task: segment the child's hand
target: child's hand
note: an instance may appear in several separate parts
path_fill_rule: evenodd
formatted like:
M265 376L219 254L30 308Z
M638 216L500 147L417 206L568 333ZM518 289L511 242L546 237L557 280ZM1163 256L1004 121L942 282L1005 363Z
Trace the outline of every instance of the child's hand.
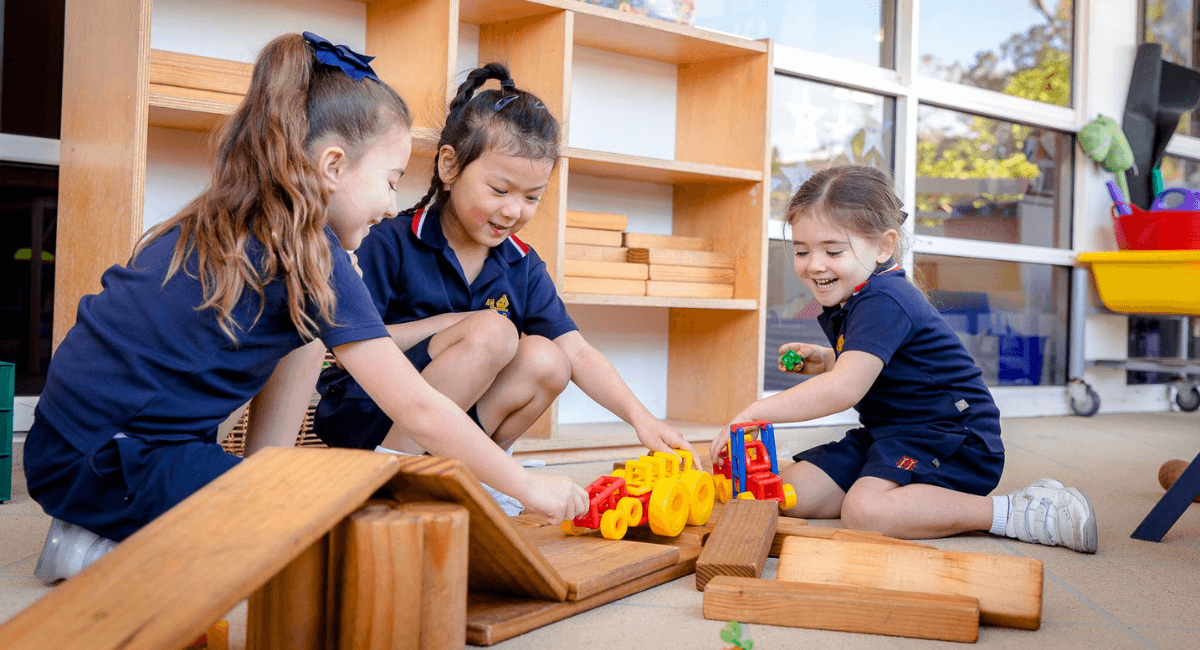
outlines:
M753 419L739 414L739 416L731 421L730 425L726 426L710 443L710 457L715 464L720 452L728 446L730 439L729 426L750 421ZM752 439L757 439L759 429L755 428L749 432Z
M782 372L789 372L807 375L819 374L830 370L826 363L826 351L832 352L831 348L805 343L787 343L779 347L779 354L778 369ZM793 351L802 358L802 362L789 371L783 365L782 356L789 351Z
M574 519L588 510L588 496L586 491L564 476L548 476L529 474L528 484L528 495L523 503L527 508L547 515L551 522L556 524L562 521Z
M643 421L635 423L635 430L640 442L651 451L658 451L671 452L677 449L682 449L691 452L694 468L701 469L700 462L692 445L684 439L683 435L675 429L656 418L648 417Z

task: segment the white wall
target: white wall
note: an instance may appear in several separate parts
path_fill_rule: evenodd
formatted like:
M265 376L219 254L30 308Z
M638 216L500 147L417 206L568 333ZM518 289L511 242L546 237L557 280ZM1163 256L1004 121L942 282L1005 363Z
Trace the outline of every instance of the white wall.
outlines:
M366 3L349 0L258 0L252 3L241 0L154 0L151 21L151 48L156 49L247 62L253 62L262 46L283 33L310 31L338 44L345 44L359 53L365 49Z

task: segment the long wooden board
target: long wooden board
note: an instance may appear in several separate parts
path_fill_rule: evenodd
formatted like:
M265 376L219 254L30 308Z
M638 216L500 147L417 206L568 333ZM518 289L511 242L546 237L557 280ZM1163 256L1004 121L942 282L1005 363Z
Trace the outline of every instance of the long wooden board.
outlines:
M677 564L577 601L559 602L511 597L480 592L471 592L468 597L467 618L467 642L472 645L489 646L566 618L688 575L694 571L695 563L700 551L698 547L684 546L679 548L680 556Z
M878 532L818 526L809 526L805 520L782 516L779 516L775 534L770 551L769 557L779 557L785 539L790 536L795 536L843 541L852 541L905 546L923 548L934 548L927 545L916 542L888 537Z
M574 244L622 247L622 234L618 232L605 230L567 227L565 234L565 240L567 244Z
M575 601L590 597L624 583L678 564L680 552L676 547L624 540L608 540L595 533L575 537L567 536L556 526L539 526L535 527L519 525L516 530L563 576L568 585L568 600Z
M604 278L595 278L564 276L563 291L569 293L611 294L620 295L628 295L639 296L646 295L646 281Z
M763 501L738 499L726 503L696 565L696 588L702 592L709 580L718 575L733 575L760 578L775 535L778 517L778 504L773 501Z
M629 248L627 258L629 262L638 263L659 264L680 266L735 269L735 254L727 253L696 251L684 251L667 249Z
M708 238L637 233L625 232L624 237L624 246L628 248L666 249L697 251L712 251L713 245L712 240Z
M586 261L574 260L569 258L565 260L564 272L565 276L572 277L607 278L617 279L640 280L645 281L648 277L648 265L623 262Z
M777 580L946 594L972 597L978 599L982 623L1007 627L1035 630L1040 627L1043 586L1042 561L1030 558L959 552L870 543L790 537L783 542L777 574Z
M646 295L653 296L672 297L709 298L732 298L734 294L734 286L730 284L716 284L692 282L667 282L650 280L646 284Z
M628 225L628 219L626 215L568 210L566 216L566 226L574 228L584 228L614 231L625 231Z
M355 450L269 448L256 453L118 545L111 553L58 587L0 627L0 647L10 650L82 650L183 648L212 623L254 592L360 505L399 470L400 460L394 456Z
M962 642L975 642L978 636L979 606L977 599L970 597L855 587L775 581L733 576L716 576L709 583L703 597L703 614L706 619L816 629Z
M662 264L650 264L648 270L650 280L673 282L696 282L718 284L731 284L735 282L734 270L730 268L711 268L692 266L681 266Z
M470 514L469 535L468 583L470 588L558 601L566 600L569 585L551 564L517 532L510 520L467 468L458 460L429 456L399 457L399 472L386 485L387 492L400 503L431 500L448 500L464 506Z
M565 259L572 260L606 262L627 262L628 249L622 247L600 246L568 243L565 247Z

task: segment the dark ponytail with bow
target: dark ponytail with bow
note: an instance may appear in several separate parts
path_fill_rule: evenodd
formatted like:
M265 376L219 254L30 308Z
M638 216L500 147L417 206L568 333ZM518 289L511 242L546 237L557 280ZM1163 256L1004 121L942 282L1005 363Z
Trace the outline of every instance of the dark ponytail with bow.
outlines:
M506 66L499 63L490 63L470 72L452 100L438 144L439 158L441 148L447 144L455 150L453 176L457 177L465 167L492 148L507 155L539 160L558 161L560 142L560 127L558 121L535 95L517 88ZM435 156L433 177L428 193L415 205L403 213L411 215L431 203L445 205L449 193L438 172L438 160ZM476 92L490 79L499 80L500 90L490 89Z

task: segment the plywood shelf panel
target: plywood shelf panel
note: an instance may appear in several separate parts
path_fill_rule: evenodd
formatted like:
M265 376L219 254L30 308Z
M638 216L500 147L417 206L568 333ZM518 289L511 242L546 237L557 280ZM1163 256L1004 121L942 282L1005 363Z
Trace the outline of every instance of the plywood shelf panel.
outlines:
M566 147L562 154L571 160L571 172L604 178L668 184L699 183L757 183L763 180L763 169L742 169L710 164L674 161Z
M567 9L575 14L574 31L574 44L669 63L689 63L766 52L766 43L708 31L571 0L460 0L460 21L480 25L540 15Z
M717 299L616 295L573 293L562 292L561 297L566 304L616 306L701 309L743 311L755 311L758 307L757 301L749 299Z

